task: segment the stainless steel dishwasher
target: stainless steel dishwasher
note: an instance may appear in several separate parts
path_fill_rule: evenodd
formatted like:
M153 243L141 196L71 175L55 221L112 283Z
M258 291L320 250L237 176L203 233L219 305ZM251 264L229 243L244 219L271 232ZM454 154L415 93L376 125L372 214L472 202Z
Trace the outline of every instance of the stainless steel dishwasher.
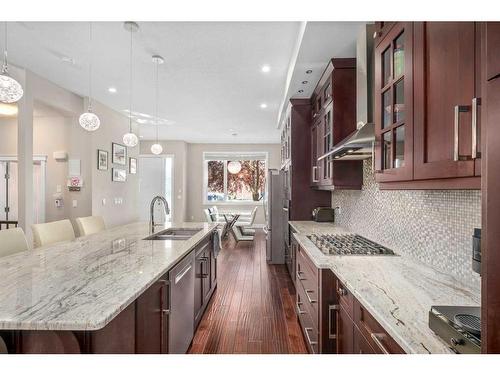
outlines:
M168 352L174 354L186 354L194 335L193 319L194 321L194 295L195 273L195 252L194 250L172 269L169 272L170 294L169 309Z

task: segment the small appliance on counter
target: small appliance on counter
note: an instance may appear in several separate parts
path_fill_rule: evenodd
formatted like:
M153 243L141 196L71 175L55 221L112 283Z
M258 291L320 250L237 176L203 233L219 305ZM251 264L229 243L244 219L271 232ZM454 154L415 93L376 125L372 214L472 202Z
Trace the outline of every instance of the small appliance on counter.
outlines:
M432 306L429 315L429 326L440 338L444 340L455 353L466 354L481 354L481 330L480 307L474 306Z
M319 207L315 209L314 209L312 213L312 217L315 222L334 222L334 213L335 209L330 207Z
M473 240L472 245L473 245L472 254L472 270L478 273L481 274L481 229L479 228L474 228Z

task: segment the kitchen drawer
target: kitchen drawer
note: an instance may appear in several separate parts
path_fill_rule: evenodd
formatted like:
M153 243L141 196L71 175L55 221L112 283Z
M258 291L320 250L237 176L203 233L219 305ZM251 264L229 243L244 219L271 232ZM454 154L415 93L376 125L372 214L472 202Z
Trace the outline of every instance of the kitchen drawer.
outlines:
M376 353L389 354L405 354L403 350L396 342L364 307L356 300L354 302L354 322L370 346L374 349Z
M297 254L297 261L296 265L297 269L296 280L296 289L302 289L308 308L317 326L318 326L319 314L319 283L318 268L311 268L310 261L302 249ZM300 249L300 245L296 248Z
M351 292L337 279L336 284L336 289L338 297L339 303L345 310L349 316L353 319L354 319L354 300L355 300Z
M310 305L304 291L302 287L299 282L297 289L296 306L297 313L307 346L310 352L315 354L319 353L319 332L317 322L313 318L311 314Z
M353 348L353 353L356 354L380 354L372 347L368 341L357 327L354 327Z

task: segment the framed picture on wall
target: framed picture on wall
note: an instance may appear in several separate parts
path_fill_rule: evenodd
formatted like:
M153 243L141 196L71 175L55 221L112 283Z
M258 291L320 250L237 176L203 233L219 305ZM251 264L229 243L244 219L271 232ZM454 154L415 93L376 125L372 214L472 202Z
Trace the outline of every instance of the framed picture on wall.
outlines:
M107 151L98 149L97 152L97 169L100 170L108 170L108 153Z
M137 159L135 158L130 157L129 160L129 173L132 174L136 174L137 172Z
M125 166L126 164L127 157L126 146L116 143L112 143L112 162L113 164L117 164Z
M126 169L118 168L112 168L112 181L117 182L126 182Z

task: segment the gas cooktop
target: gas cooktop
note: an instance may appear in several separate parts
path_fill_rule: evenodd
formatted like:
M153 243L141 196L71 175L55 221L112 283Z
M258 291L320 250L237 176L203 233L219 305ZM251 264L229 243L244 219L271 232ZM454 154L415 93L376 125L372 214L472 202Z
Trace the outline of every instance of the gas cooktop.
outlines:
M396 255L393 251L383 246L356 234L312 234L307 236L324 254L331 255Z

